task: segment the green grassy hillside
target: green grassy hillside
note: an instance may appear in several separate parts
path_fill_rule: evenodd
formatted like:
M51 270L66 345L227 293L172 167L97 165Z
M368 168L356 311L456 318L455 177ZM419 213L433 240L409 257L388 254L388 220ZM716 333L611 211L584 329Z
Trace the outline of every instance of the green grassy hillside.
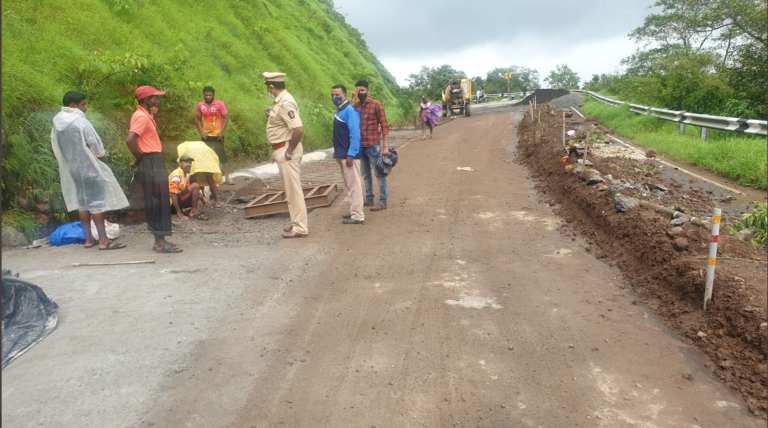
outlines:
M210 0L203 2L164 0L11 0L2 2L2 104L3 150L3 224L31 231L34 210L63 221L65 210L58 186L58 167L50 148L51 119L60 108L63 94L72 89L88 94L88 115L107 146L110 164L126 190L131 177L127 167L130 157L124 142L135 101L132 93L136 86L148 84L167 91L156 119L169 162L173 160L177 143L199 137L195 124L195 106L202 98L202 86L214 85L217 97L227 104L230 117L226 143L235 165L266 159L269 153L264 132L265 110L271 103L260 77L263 71L286 71L288 90L297 98L305 126L304 141L309 150L330 146L333 108L330 98L331 87L339 82L351 88L357 79L366 78L372 83L371 94L385 104L391 124L405 123L412 105L402 97L395 80L370 51L358 31L348 25L328 0ZM38 223L45 218L37 213Z

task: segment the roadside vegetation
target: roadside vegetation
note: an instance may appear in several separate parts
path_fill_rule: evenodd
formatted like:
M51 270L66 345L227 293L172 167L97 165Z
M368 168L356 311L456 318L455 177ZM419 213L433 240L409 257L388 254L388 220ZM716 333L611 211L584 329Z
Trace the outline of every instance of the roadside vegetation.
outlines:
M700 127L687 126L685 135L679 135L679 124L662 120L652 116L636 114L630 111L628 105L612 107L584 96L582 111L591 116L600 118L602 124L631 139L644 147L652 148L676 160L685 162L704 168L728 178L738 181L741 185L762 189L767 189L768 154L765 137L753 136L717 130L709 130L708 139L704 142L700 141Z
M329 89L340 82L350 88L359 78L371 81L371 94L385 104L391 125L408 124L416 113L416 105L407 98L388 71L368 49L361 33L346 23L343 16L334 9L332 0L269 0L254 2L238 0L212 0L201 3L180 3L169 0L69 0L50 2L7 1L2 3L2 125L3 131L2 188L3 226L17 226L30 237L34 236L34 226L53 219L60 221L68 219L59 186L58 165L51 151L50 136L52 117L59 111L63 94L75 89L88 95L88 116L105 142L108 163L127 192L132 175L127 166L131 158L124 141L135 104L133 89L145 83L167 91L156 119L168 163L175 161L175 147L183 141L199 139L195 123L195 106L202 98L202 87L212 85L229 110L230 121L225 142L236 166L263 160L270 155L264 132L265 110L271 103L262 83L263 71L280 71L288 73L288 89L297 99L305 127L304 142L308 150L328 147L331 141L333 108Z
M768 26L768 9L764 0L723 0L701 1L679 0L657 0L652 7L661 7L661 12L648 15L643 24L627 35L644 47L620 62L624 71L619 73L595 75L584 83L584 89L610 94L623 101L661 108L705 114L765 120L768 116L766 95L768 91Z
M738 236L739 232L744 229L751 229L754 233L749 242L756 248L765 250L768 245L768 204L764 203L756 203L752 212L743 214L742 220L733 222L726 230L733 236Z

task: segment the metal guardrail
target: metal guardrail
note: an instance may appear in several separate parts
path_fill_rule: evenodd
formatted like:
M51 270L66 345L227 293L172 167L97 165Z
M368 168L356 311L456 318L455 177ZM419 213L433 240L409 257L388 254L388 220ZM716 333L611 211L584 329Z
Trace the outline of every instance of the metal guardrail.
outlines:
M680 133L684 134L686 125L698 126L702 128L701 136L701 140L705 141L707 137L707 129L713 129L757 135L768 136L768 121L716 116L663 109L635 104L629 104L631 111L640 114L652 115L661 119L680 123ZM606 104L614 106L627 104L627 103L602 96L590 91L584 91L578 90L577 92L586 93L591 97Z

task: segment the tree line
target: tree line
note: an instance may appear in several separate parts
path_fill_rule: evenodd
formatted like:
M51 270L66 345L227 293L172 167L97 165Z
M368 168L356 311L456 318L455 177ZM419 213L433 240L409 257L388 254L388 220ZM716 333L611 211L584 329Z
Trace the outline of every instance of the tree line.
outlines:
M595 75L583 84L586 89L606 92L627 101L671 109L698 113L756 119L766 119L767 114L768 70L768 13L764 0L658 0L650 7L661 7L661 12L648 15L642 25L629 33L628 37L643 45L636 52L622 60L623 72Z

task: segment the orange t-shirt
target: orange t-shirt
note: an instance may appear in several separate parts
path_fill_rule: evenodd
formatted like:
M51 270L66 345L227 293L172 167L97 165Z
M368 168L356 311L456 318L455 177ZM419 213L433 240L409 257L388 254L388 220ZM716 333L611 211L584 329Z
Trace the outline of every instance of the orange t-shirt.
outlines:
M129 132L135 132L138 136L138 146L140 153L144 154L157 153L162 153L162 145L157 132L155 120L152 115L139 105L137 111L132 115Z

